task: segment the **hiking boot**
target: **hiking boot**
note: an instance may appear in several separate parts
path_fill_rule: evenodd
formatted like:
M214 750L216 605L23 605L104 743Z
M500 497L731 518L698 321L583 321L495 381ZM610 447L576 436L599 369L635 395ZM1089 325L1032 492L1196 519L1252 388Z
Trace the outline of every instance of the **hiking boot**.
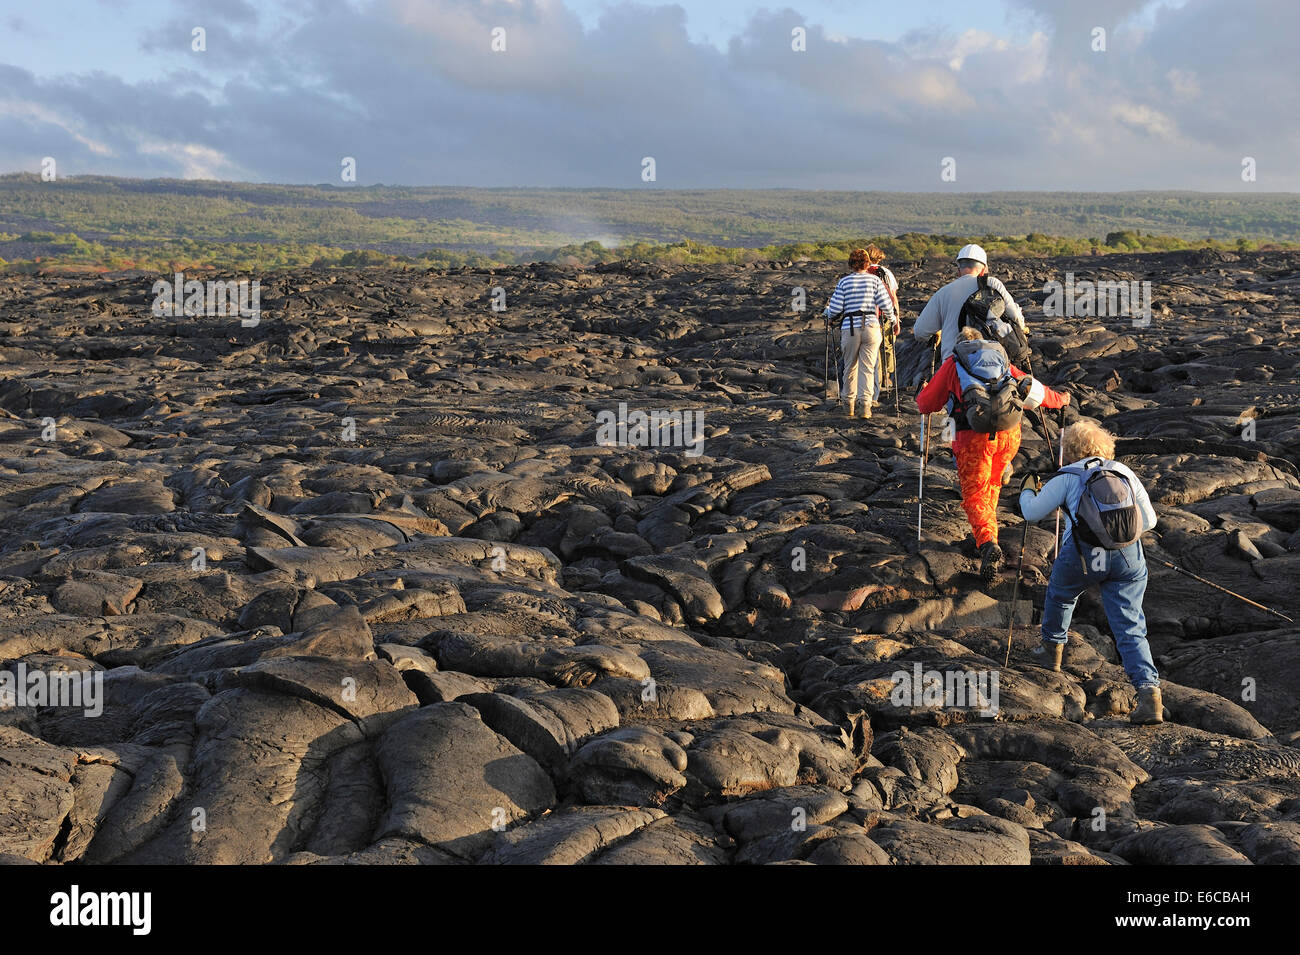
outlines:
M1031 650L1032 663L1055 672L1060 672L1065 644L1044 641Z
M986 584L992 584L997 580L999 573L1003 566L1004 556L1000 547L996 542L990 541L980 548L981 565L980 572Z
M844 407L847 417L851 418L855 418L855 402L846 400L844 403Z
M858 419L863 420L871 418L872 404L869 400L860 406L859 409Z
M1000 480L1001 486L1005 486L1010 482L1013 472L1012 464L1008 463L1004 468Z
M1163 723L1163 708L1161 691L1159 686L1145 686L1138 688L1138 702L1137 706L1130 716L1130 723L1137 725L1151 725Z

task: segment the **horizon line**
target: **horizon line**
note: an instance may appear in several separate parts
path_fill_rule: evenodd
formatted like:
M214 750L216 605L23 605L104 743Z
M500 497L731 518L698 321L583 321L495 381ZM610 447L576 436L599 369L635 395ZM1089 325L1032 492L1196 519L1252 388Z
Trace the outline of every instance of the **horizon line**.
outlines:
M166 183L330 189L342 192L372 189L444 189L502 191L508 190L577 192L599 190L630 193L645 192L667 193L674 192L787 192L945 196L1070 194L1089 195L1157 194L1164 195L1218 195L1235 197L1300 196L1300 191L1259 191L1248 189L1231 191L1182 188L1158 189L1036 189L938 190L819 188L792 186L721 187L709 186L668 187L655 184L628 186L592 184L579 186L418 184L402 183L337 184L330 182L302 182L164 177L136 177L97 173L62 174L50 183L42 179L39 173L24 169L0 172L0 180L31 179L48 185L77 180L106 180L142 183Z

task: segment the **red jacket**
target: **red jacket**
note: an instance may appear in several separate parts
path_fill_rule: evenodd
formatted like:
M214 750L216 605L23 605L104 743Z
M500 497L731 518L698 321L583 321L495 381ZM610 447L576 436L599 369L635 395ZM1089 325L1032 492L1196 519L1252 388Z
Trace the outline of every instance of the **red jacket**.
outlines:
M942 364L932 379L917 396L917 406L921 413L930 414L945 410L950 399L954 399L954 411L959 409L961 404L961 389L954 356L950 356ZM1044 385L1044 398L1041 406L1048 408L1059 408L1065 405L1066 396ZM1010 374L1018 380L1027 375L1014 366L1010 366Z

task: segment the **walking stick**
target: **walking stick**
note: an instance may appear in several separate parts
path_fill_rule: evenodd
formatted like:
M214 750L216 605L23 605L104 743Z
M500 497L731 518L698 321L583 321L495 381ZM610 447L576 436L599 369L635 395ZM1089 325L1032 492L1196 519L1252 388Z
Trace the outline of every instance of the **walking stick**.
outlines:
M825 398L830 399L831 395L829 383L829 366L830 344L830 320L829 316L824 316L825 336L824 377L824 394Z
M900 414L899 409L899 394L898 379L897 360L895 355L894 389L895 418L898 418Z
M1044 410L1040 406L1039 411L1039 417L1043 427L1045 437L1047 441L1051 457L1057 457L1056 447L1051 436L1049 420L1046 415Z
M1041 405L1038 409L1038 417L1049 449L1050 457L1058 460L1058 468L1063 466L1063 445L1059 454L1051 437L1049 419ZM1055 529L1056 541L1054 547L1054 560L1059 554L1060 528L1060 513L1059 508L1056 513L1056 524Z
M1292 618L1247 598L1200 576L1157 557L1152 559L1170 569L1189 577L1254 607L1284 620L1289 623L1294 623Z
M1060 541L1060 529L1061 511L1058 507L1055 513L1055 538L1053 558L1055 560L1059 557ZM1062 440L1059 445L1058 462L1058 469L1063 467L1063 455L1064 449Z
M1019 559L1019 563L1016 578L1014 583L1008 622L1007 642L1004 666L1009 665L1009 658L1011 650L1016 604L1021 577L1023 573L1024 553L1027 543L1027 537L1029 526L1029 521L1025 520Z
M923 422L921 436L922 466L920 472L920 481L918 493L918 543L921 539L924 476L928 460L930 421L930 414L922 414ZM936 360L940 339L938 333L933 338L931 370L930 380L933 380Z
M921 541L924 476L928 459L929 439L929 422L931 417L927 414L922 415L921 442L922 465L920 471L918 494L918 524L917 541Z
M899 370L897 356L897 334L895 334L891 348L891 358L893 366L893 373L892 371L895 411L895 417L899 418ZM901 333L901 313L896 311L898 317L899 329Z

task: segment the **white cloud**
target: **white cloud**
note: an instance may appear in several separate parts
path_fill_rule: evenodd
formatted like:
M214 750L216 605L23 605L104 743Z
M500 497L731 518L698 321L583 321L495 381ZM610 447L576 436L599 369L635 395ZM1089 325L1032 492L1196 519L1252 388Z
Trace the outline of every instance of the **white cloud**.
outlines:
M82 133L77 122L37 102L9 99L0 100L0 117L8 117L24 121L28 123L52 126L57 128L85 147L88 152L95 156L109 157L115 154L113 149L103 141L91 137Z
M1241 188L1229 175L1243 154L1286 157L1300 153L1300 128L1280 118L1300 111L1300 62L1290 49L1300 29L1300 5L1290 0L1191 0L1180 6L1143 0L1096 0L1089 4L1011 0L1033 29L913 30L896 43L827 32L796 10L757 11L724 49L692 40L681 8L611 2L598 23L588 28L561 0L302 0L272 15L242 0L230 0L229 12L209 29L209 51L238 50L240 55L183 60L186 76L144 84L69 72L43 79L0 65L6 156L44 155L51 131L80 151L79 166L145 175L178 175L306 182L337 181L340 157L357 156L360 182L640 187L640 157L653 155L663 187L939 188L937 157L957 156L962 190L1018 189ZM191 0L154 26L148 49L165 52L205 5ZM1300 189L1300 171L1280 159L1270 162L1269 190ZM1093 53L1088 42L1093 25L1108 26L1108 52ZM790 50L792 24L807 27L807 52ZM507 30L507 52L490 51L491 28Z
M1111 115L1122 124L1156 138L1172 142L1177 139L1177 128L1172 118L1149 106L1129 103L1117 103L1112 106Z
M147 137L141 139L138 144L139 151L145 155L160 157L173 163L179 170L179 178L192 179L234 179L245 178L249 175L248 171L216 149L198 144L155 140Z

